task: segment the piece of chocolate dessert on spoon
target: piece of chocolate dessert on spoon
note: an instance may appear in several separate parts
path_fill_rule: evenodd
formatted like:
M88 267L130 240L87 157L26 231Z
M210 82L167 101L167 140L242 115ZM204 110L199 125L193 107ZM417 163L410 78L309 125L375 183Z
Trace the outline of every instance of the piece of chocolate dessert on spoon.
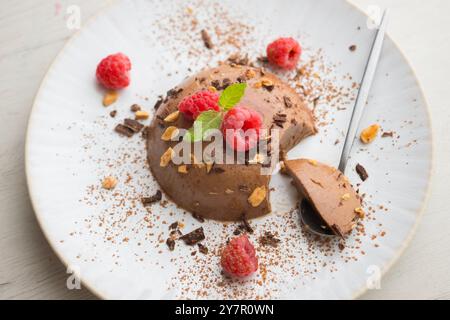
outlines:
M351 232L358 220L364 218L364 212L361 206L361 200L344 174L349 156L364 108L366 104L381 52L388 19L386 10L377 33L361 84L350 122L345 142L340 159L339 169L318 162L314 160L301 159L297 160L287 160L283 163L287 173L293 177L294 184L304 198L300 212L302 223L313 233L325 236L336 235L342 237Z

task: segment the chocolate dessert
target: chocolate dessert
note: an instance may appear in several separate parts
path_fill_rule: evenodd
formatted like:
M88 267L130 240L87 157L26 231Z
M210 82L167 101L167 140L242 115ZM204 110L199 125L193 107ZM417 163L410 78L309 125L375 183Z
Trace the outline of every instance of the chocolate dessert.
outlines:
M351 231L354 227L358 219L363 218L364 213L361 207L361 200L359 196L355 191L346 177L337 169L313 160L300 159L298 160L288 160L284 162L287 172L293 179L294 183L300 194L304 196L314 211L318 214L329 229L336 235L343 236Z
M305 103L294 90L276 76L261 69L246 66L222 64L219 67L205 70L186 80L179 86L169 91L167 97L159 105L155 116L147 132L148 159L151 171L165 193L179 206L198 216L223 221L241 221L244 217L250 219L265 215L271 211L269 199L269 187L270 175L261 175L262 163L252 164L231 164L197 163L185 165L176 165L170 161L172 149L178 142L168 139L180 129L190 129L194 122L178 112L178 105L184 98L202 90L211 90L221 92L233 83L247 83L247 89L239 104L258 112L262 118L262 128L269 130L274 127L280 130L280 153L284 154L306 137L316 133L313 117Z

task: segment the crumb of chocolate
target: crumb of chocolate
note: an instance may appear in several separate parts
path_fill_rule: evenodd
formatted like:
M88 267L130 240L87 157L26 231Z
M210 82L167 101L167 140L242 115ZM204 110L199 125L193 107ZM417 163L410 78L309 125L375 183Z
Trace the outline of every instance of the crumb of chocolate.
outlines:
M166 241L166 243L170 251L174 251L175 247L175 240L171 238L168 238Z
M161 96L160 95L154 106L154 109L157 110L158 110L161 105L164 101L164 98Z
M351 45L349 48L350 51L352 52L356 51L357 47L356 45Z
M356 171L361 179L362 181L366 181L369 176L366 170L362 165L358 164L356 166Z
M114 111L111 111L109 115L110 115L110 117L114 118L117 114L117 110L112 110Z
M202 227L199 228L191 232L180 237L180 240L183 240L185 244L190 245L194 245L201 241L205 239L205 237L204 232Z
M142 204L145 206L147 206L159 201L162 199L162 192L159 190L158 189L154 196L149 197L145 197L141 198Z
M194 219L195 219L201 223L205 222L205 219L200 215L196 213L193 213L192 215Z
M144 127L144 125L133 119L125 119L124 122L124 126L130 129L133 133L137 133L141 131Z
M394 133L391 131L389 132L383 132L382 137L383 138L389 137L393 137Z
M255 233L254 232L253 228L250 225L250 224L246 218L246 216L244 213L242 219L243 226L245 231L251 234Z
M291 97L285 96L283 98L285 106L287 107L285 108L292 108L293 104L291 99L289 98Z
M266 246L277 247L281 240L277 238L270 232L266 231L263 236L260 236L259 238L259 242L262 246Z
M213 48L213 44L210 36L208 32L204 29L202 30L201 31L201 36L205 46L207 49L211 49Z
M137 104L133 104L130 108L130 109L132 112L136 112L141 110L141 107Z
M141 135L144 140L145 138L145 141L148 137L148 133L149 127L147 126L145 126L143 130Z
M207 255L209 251L207 247L200 243L197 244L200 254L201 253L205 255Z
M119 124L115 127L115 131L120 134L128 137L132 137L134 134L133 130L132 130L128 127L121 124Z
M177 221L173 223L169 226L169 230L174 230L178 229L179 225L178 221Z

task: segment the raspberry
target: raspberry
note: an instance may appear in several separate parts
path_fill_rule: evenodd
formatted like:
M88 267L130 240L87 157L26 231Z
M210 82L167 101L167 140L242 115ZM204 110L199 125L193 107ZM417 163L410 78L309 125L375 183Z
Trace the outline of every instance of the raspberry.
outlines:
M235 107L225 114L222 124L222 132L228 144L236 151L243 152L255 147L259 139L260 130L262 126L262 118L260 114L254 110L243 107Z
M258 268L258 260L255 254L255 250L253 246L246 235L242 235L232 239L228 244L223 251L221 255L221 265L225 272L231 275L239 277L245 277L250 275L254 273Z
M129 72L131 69L131 63L128 57L122 53L118 53L113 55L110 55L102 60L99 64L97 68L96 75L97 79L102 85L108 89L116 90L121 89L127 87L130 83L130 76Z
M295 68L299 60L302 50L298 42L292 38L280 38L270 44L267 48L267 56L270 63L283 69L290 70Z
M215 93L208 90L203 90L205 91L200 91L194 94L184 98L179 104L178 108L181 113L183 113L186 118L190 120L195 120L199 114L205 111L210 110L221 111L218 104L219 98L219 94Z

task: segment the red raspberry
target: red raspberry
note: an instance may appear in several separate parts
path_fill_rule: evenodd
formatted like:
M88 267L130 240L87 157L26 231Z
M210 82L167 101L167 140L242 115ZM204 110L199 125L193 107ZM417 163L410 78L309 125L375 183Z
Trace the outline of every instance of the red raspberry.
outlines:
M130 83L130 76L129 72L131 69L131 63L128 57L121 53L116 53L118 54L110 55L102 60L97 67L96 76L98 80L102 85L108 89L116 90L121 89L127 87Z
M205 111L211 110L220 111L218 103L219 99L219 94L215 93L208 90L203 90L205 91L200 91L194 94L184 98L179 104L178 108L180 112L182 112L187 119L194 120L198 117L199 114Z
M228 244L223 251L221 255L221 265L225 272L231 275L239 277L245 277L250 275L257 271L258 267L258 260L255 254L255 250L253 246L246 235L242 235L232 239Z
M228 144L236 151L243 152L255 147L259 139L259 135L262 124L262 118L260 114L254 110L243 107L235 107L226 113L222 123L222 132Z
M280 38L270 44L267 48L267 56L270 63L283 69L290 70L295 68L299 60L302 50L298 42L292 38Z

